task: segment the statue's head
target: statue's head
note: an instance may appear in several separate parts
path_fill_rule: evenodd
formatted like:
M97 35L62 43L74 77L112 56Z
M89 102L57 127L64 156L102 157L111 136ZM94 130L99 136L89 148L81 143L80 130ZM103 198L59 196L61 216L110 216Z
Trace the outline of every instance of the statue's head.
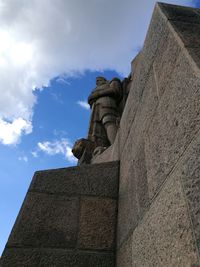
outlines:
M73 155L78 159L80 159L83 154L86 144L87 140L83 138L79 139L74 143L72 150Z
M83 138L79 139L74 143L72 150L73 155L78 159L82 159L81 158L86 148L91 147L91 149L93 148L94 144L91 140Z
M96 77L96 85L99 86L104 84L108 81L104 78L105 77L100 76Z

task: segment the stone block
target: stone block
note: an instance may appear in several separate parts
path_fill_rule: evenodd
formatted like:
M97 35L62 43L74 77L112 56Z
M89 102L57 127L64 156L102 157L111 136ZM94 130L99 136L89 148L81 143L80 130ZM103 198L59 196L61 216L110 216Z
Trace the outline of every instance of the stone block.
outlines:
M117 214L118 185L119 167L119 162L111 162L109 163L97 164L84 166L36 172L30 187L8 241L1 260L1 266L89 266L115 266L115 238Z
M141 58L139 62L135 71L136 72L133 78L130 89L129 96L128 96L124 112L123 111L122 117L120 123L120 127L118 131L119 135L120 144L119 148L121 154L122 153L129 134L131 129L131 127L135 118L137 110L141 100L145 86L146 83L149 77L149 73L145 75L142 69L142 67L144 63L144 59Z
M121 189L120 193L119 194L118 211L118 215L117 236L117 247L120 247L123 242L128 236L130 231L136 228L137 225L139 220L139 211L136 192L135 180L133 179L127 179L126 183L124 183L123 190ZM131 167L127 172L130 177L131 171Z
M118 197L118 178L119 162L108 162L108 163L78 166L76 167L36 172L35 174L29 190L32 191L54 193L61 193L69 196L80 195L91 195L95 196Z
M200 204L199 206L200 200L200 156L199 158L200 152L200 133L199 131L196 137L185 152L179 163L177 168L176 175L177 177L181 178L184 190L185 196L186 201L187 199L188 209L192 224L195 239L198 251L200 252Z
M155 78L157 85L157 89L159 100L162 96L162 95L166 88L166 85L171 77L172 74L176 65L176 62L178 58L181 51L181 47L177 40L174 36L172 32L169 31L167 38L163 38L160 42L160 44L156 53L156 55L155 59L153 63L153 69Z
M196 67L196 72L199 72L200 64L200 48L187 47L187 51L189 55L190 58L191 56L191 63L195 64L194 65L194 70Z
M119 196L118 217L118 248L122 243L127 238L129 234L138 224L141 219L148 208L149 204L149 199L147 178L147 174L145 161L144 144L142 138L138 140L138 144L131 144L127 142L125 150L126 155L124 159L122 156L122 161L120 173L121 173L120 182Z
M27 249L10 248L4 252L3 257L1 260L1 266L4 267L65 267L63 266L70 267L111 267L115 267L115 257L114 253L108 253L104 252L98 253L99 252L76 251L72 251L64 249L60 249L26 248Z
M120 172L119 196L118 207L118 215L117 238L117 247L121 247L120 246L123 241L127 237L130 230L134 228L137 224L139 218L138 205L136 197L136 192L135 179L132 179L132 171L134 166L133 164L132 153L134 146L133 142L128 145L127 142L124 149L124 151L121 157Z
M162 11L166 16L169 20L184 22L191 23L200 24L200 15L197 13L199 9L187 7L174 5L167 4L163 3L160 3L158 4Z
M24 203L8 241L7 246L8 247L67 247L72 248L76 246L77 240L78 225L79 209L79 203L78 198L70 198L65 196L59 195L55 195L36 193L28 193Z
M130 144L132 142L136 144L138 143L138 142L147 130L151 122L159 103L158 100L157 80L155 78L155 74L153 68L151 68L149 72L145 86L136 112L134 120L133 120L129 135L126 141Z
M135 179L135 190L138 204L139 218L141 220L145 212L149 206L149 197L148 188L147 177L146 162L145 158L144 143L142 139L135 148L135 154L133 160L132 180L133 179Z
M97 163L101 163L113 161L112 156L112 149L113 145L110 146L103 152L99 155L98 155L93 158L91 163L93 164Z
M199 92L200 82L199 73L197 73L192 62L191 58L187 57L183 50L180 54L178 58L173 72L170 79L166 85L165 91L160 101L154 117L151 123L145 138L145 146L146 154L147 172L149 191L151 199L176 163L179 158L191 141L197 132L200 126L199 113L200 115L200 107L199 103L200 99L200 90Z
M117 133L114 144L113 145L112 150L112 154L111 154L113 161L119 161L120 159L120 132L117 132Z
M200 24L189 23L185 23L177 21L170 21L170 23L174 29L177 33L184 45L190 47L196 47L198 48L200 44Z
M143 61L143 64L141 64L141 73L142 71L144 78L148 73L156 56L156 52L160 44L160 41L167 38L169 30L167 18L166 17L161 10L159 4L156 4L147 34L145 39L143 48L141 54L141 61ZM143 84L140 85L143 86Z
M198 266L199 261L198 258L193 241L193 236L191 228L190 221L187 210L187 205L186 205L180 181L176 175L172 175L167 181L158 195L155 199L149 211L148 211L138 227L134 230L132 237L132 256L133 266Z
M81 198L80 221L79 220L80 225L79 234L79 248L84 249L95 249L114 250L115 246L115 230L116 226L117 206L116 200L110 199L96 198L92 197L88 198L83 197L85 198Z
M118 250L117 253L117 267L130 267L134 266L132 264L132 235L130 235L130 236Z
M120 154L123 151L125 144L126 141L131 128L132 123L136 113L137 109L142 93L141 94L142 88L140 87L136 87L135 84L135 80L133 80L131 86L128 98L127 99L126 105L121 119L120 124L118 131L119 136L120 140L119 144Z

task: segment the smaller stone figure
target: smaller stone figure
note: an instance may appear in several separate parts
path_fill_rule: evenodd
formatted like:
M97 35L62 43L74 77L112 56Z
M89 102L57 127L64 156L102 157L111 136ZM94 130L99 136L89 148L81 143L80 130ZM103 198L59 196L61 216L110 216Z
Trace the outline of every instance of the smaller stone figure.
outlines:
M92 156L95 146L94 142L93 142L90 140L83 138L81 138L76 141L72 149L72 152L74 156L78 159L78 165L87 164L89 164L91 160Z

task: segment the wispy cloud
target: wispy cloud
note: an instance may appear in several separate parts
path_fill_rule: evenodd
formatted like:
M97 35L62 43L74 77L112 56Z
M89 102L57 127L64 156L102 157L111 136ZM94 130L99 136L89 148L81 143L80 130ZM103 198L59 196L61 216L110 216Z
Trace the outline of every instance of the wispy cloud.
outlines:
M61 94L55 93L57 92L53 93L52 91L51 95L54 100L60 104L63 104L64 103L62 99Z
M34 158L37 158L38 156L38 152L36 151L32 151L31 153Z
M31 153L36 155L38 155L38 152L41 151L51 156L58 155L60 155L59 154L64 156L68 162L73 163L77 162L76 158L73 155L71 151L72 148L70 142L66 139L62 138L64 139L51 141L38 142L37 147L37 151Z
M28 157L26 156L21 156L17 158L19 159L18 160L26 162L28 162Z
M53 135L57 137L57 139L60 138L61 139L65 139L65 136L69 135L68 134L68 132L64 130L62 130L54 129L53 131Z
M84 109L89 110L90 108L89 103L88 105L87 101L83 101L79 100L81 101L77 101L77 104L83 108Z
M67 78L60 76L55 80L58 82L62 84L70 85L70 83L71 82L67 81Z

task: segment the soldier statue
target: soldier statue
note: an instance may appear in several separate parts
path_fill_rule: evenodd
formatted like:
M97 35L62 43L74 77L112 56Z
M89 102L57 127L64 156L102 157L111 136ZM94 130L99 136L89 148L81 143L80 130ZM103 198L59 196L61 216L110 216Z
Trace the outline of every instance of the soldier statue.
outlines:
M113 78L110 82L103 77L96 77L96 86L89 96L88 98L88 102L91 108L91 113L88 134L87 139L82 138L76 141L73 147L72 151L75 157L79 158L78 165L90 163L91 159L95 156L100 154L108 147L114 143L118 128L120 113L120 101L122 100L123 96L121 81L117 78Z
M92 110L88 138L95 142L97 146L108 146L113 144L115 139L118 127L119 117L118 104L121 98L122 91L121 86L121 82L118 78L114 78L110 81L108 81L103 77L96 77L96 88L93 90L88 98L88 102Z

